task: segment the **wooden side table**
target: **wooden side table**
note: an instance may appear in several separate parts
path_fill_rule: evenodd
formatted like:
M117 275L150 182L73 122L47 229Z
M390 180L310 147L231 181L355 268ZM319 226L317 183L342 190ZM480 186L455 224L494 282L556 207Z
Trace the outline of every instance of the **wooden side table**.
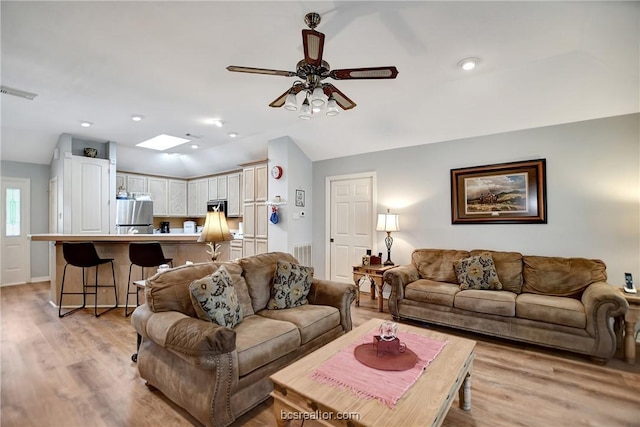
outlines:
M371 289L371 298L376 299L376 290L378 295L378 311L383 313L383 294L382 290L384 285L383 278L384 272L389 269L395 267L395 265L388 265L378 264L376 265L357 265L353 266L353 277L356 287L356 306L359 306L360 300L360 296L359 281L362 277L369 276L372 282Z
M636 359L636 352L635 329L636 324L640 319L640 296L637 294L626 294L622 288L618 288L621 293L623 294L629 305L629 309L624 317L624 353L625 361L630 364L634 364ZM619 334L620 336L622 331L621 330Z

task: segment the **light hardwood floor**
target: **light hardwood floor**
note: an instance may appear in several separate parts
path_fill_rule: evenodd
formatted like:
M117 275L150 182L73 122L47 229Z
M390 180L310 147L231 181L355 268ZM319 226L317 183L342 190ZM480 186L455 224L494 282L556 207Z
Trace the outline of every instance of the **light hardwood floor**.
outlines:
M199 424L156 391L150 391L139 377L131 356L135 349L136 334L121 309L95 319L88 309L59 320L56 309L48 303L49 283L0 288L1 380L0 427L93 426L190 426ZM446 427L555 426L640 426L640 362L630 366L618 358L603 366L598 366L579 356L438 328L442 332L463 336L477 341L472 383L472 411L461 411L455 401L444 423ZM270 399L234 422L234 426L276 426ZM374 301L363 295L361 308L353 308L353 320L357 326L372 317L389 318L388 312L378 313Z

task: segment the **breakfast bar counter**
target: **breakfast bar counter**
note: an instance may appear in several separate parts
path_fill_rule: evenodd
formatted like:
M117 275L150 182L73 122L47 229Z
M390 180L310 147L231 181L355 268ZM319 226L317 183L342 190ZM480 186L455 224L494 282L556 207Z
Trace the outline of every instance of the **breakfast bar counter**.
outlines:
M51 283L50 296L51 303L58 307L63 270L66 263L62 251L62 242L93 242L100 257L105 258L113 258L118 294L118 302L120 306L124 306L127 290L127 284L130 264L128 248L130 242L160 242L166 258L172 258L174 267L183 265L188 261L196 263L211 261L205 243L197 242L199 234L166 233L166 234L36 234L28 236L31 241L51 241L51 246L49 260ZM68 267L65 289L82 291L82 268ZM100 294L98 302L99 306L113 306L114 300L113 292L108 291ZM99 268L99 280L101 284L112 283L110 268L104 266ZM64 306L78 306L82 304L82 296L65 296ZM229 260L229 242L222 242L219 260ZM141 267L134 266L132 272L132 280L141 280ZM94 284L94 269L90 270L87 283ZM87 295L87 305L93 305L93 296ZM151 269L145 269L145 276L156 272Z

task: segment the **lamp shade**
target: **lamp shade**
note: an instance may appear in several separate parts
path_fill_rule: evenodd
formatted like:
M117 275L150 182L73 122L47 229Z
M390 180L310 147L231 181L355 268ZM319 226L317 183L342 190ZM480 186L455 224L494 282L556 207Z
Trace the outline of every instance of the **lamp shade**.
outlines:
M220 211L209 211L207 214L203 230L197 242L211 242L228 241L232 240L232 237L228 227L224 213Z
M377 222L376 231L380 231L391 232L399 231L399 214L392 214L388 212L384 214L378 214L378 218Z

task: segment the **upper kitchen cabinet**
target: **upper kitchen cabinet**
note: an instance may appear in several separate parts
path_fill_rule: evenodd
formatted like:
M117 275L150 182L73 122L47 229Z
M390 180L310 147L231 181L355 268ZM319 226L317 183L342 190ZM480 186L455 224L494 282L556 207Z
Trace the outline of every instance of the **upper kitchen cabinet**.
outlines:
M227 200L228 201L227 206L228 213L226 214L230 217L235 217L242 216L241 205L242 207L241 198L241 188L242 176L240 172L236 173L230 174L227 177L227 183L228 187Z
M218 189L217 194L217 199L222 200L227 200L228 194L228 186L227 184L228 180L227 176L219 176L217 182Z
M147 193L147 177L138 175L127 174L127 192L132 193Z
M183 217L187 216L187 180L170 179L155 177L149 177L148 182L149 192L153 201L153 208L154 216L178 216Z
M187 196L188 208L188 217L202 217L206 216L206 204L209 199L208 187L209 187L208 178L188 181L188 192Z
M218 177L211 177L209 178L208 179L208 200L218 200Z
M148 177L148 189L153 201L153 212L154 216L169 216L168 201L168 179L156 177Z
M168 181L169 197L168 204L169 216L180 216L182 217L187 216L187 182L184 180L169 179Z
M243 169L243 201L245 202L266 201L268 197L268 180L267 163L247 166Z

